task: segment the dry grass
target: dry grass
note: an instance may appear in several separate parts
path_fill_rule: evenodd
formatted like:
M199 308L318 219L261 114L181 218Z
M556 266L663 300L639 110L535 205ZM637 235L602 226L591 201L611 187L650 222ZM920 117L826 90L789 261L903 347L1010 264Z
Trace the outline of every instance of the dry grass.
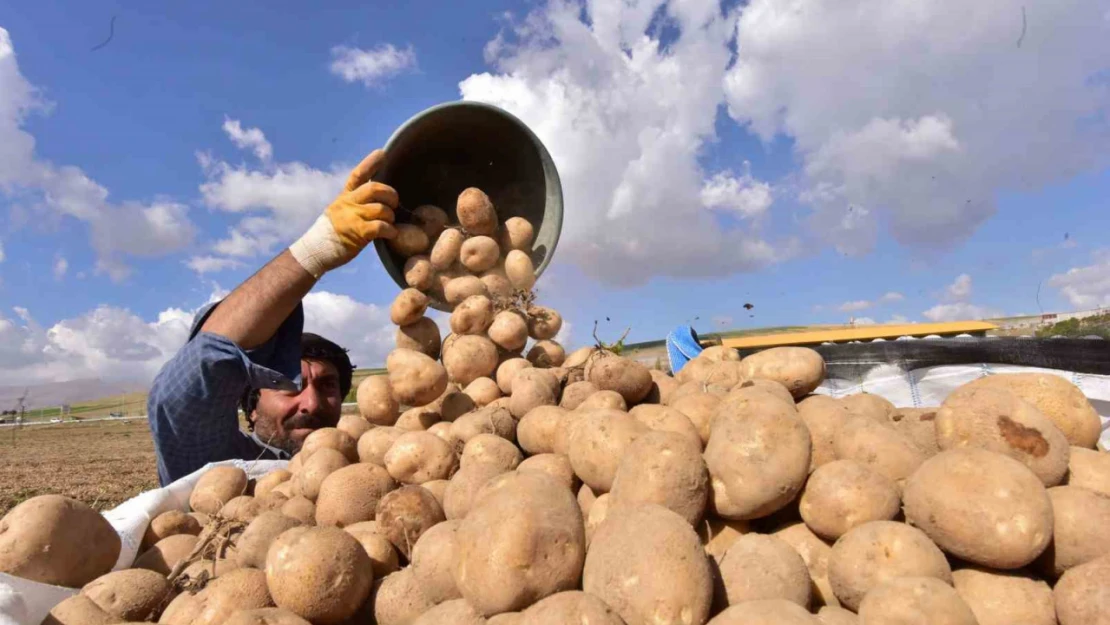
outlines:
M62 494L85 502L100 510L108 509L141 492L158 486L155 455L148 425L145 420L131 420L27 427L13 432L14 428L0 428L0 516L19 503L31 497L43 494Z

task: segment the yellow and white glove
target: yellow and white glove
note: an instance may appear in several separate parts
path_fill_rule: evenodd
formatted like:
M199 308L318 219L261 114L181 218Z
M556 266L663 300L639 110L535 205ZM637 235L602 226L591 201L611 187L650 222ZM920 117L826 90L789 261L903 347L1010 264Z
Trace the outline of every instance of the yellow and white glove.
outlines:
M292 244L289 249L292 255L307 272L318 280L326 272L341 266L352 260L373 240L379 238L392 239L397 233L393 225L394 211L398 204L398 193L390 186L370 181L384 160L385 152L379 149L371 153L351 171L343 191L305 233L302 237Z

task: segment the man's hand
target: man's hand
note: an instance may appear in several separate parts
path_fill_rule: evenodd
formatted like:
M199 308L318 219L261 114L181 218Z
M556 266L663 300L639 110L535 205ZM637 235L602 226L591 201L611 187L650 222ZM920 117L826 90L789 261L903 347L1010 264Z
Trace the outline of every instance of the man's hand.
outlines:
M370 180L385 159L385 152L379 149L371 153L351 172L343 191L302 237L289 248L293 257L309 274L318 279L326 272L343 265L355 258L372 240L379 238L392 239L396 234L393 210L398 206L398 194L393 188Z

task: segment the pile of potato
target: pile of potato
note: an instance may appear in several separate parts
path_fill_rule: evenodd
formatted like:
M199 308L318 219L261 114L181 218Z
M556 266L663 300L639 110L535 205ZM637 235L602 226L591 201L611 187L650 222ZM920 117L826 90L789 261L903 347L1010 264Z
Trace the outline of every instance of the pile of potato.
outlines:
M531 303L532 268L513 253L527 249L532 228L523 221L499 224L487 197L472 188L459 196L459 227L449 227L441 210L421 206L422 227L402 227L397 247L409 257L409 284L392 306L399 347L387 359L388 375L367 378L357 389L359 412L311 435L287 467L252 482L239 469L223 467L206 472L190 497L191 512L167 512L152 520L134 568L110 573L120 542L103 518L82 504L58 496L37 497L18 506L0 524L0 571L83 590L54 609L46 622L74 625L153 621L170 625L367 624L816 625L911 623L1013 625L1106 623L1110 603L1110 454L1095 450L1101 421L1079 389L1055 375L995 375L962 386L937 409L898 409L878 396L863 394L836 399L812 394L825 376L821 355L804 348L775 348L743 358L727 347L708 348L674 377L594 345L567 354L552 340L562 322L557 312ZM451 332L441 343L438 327L423 315L429 298L441 296L452 305Z

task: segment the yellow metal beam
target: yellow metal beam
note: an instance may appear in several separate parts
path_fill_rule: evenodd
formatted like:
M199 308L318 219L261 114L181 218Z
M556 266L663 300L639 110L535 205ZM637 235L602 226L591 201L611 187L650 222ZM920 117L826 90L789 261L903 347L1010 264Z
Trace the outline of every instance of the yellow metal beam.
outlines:
M998 328L995 324L981 321L965 321L960 322L884 325L867 325L825 330L779 333L774 334L728 338L722 340L723 345L739 349L758 349L782 346L817 345L828 342L839 343L853 341L869 341L881 338L889 340L904 336L924 337L929 335L952 336L968 333L981 333Z

